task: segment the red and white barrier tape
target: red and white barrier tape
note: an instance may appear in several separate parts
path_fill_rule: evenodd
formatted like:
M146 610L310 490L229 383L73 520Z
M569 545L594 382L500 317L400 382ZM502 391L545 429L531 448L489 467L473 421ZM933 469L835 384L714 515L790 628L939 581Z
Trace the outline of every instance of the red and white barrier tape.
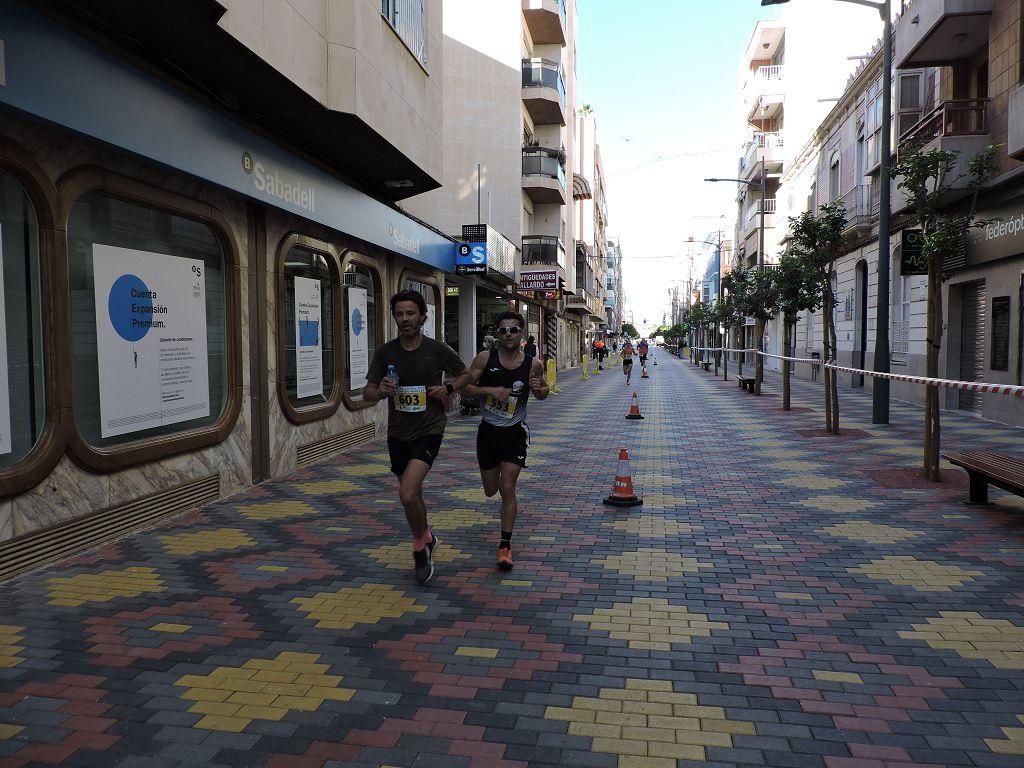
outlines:
M763 357L813 365L821 365L834 370L911 383L917 383L945 388L995 394L1004 394L1016 397L1024 397L1024 386L1017 385L959 381L901 374L887 373L844 366L831 363L823 363L820 359L788 357L750 350L725 349L721 348L694 348L700 351L713 352L755 352Z

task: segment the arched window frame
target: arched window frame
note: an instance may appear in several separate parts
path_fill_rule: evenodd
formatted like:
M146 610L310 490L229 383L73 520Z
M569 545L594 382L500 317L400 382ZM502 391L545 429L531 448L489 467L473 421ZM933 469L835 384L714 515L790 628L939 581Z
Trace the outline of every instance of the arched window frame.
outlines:
M341 335L340 312L344 310L340 298L342 284L337 249L329 243L297 233L292 233L284 238L278 248L276 262L277 293L276 310L277 344L277 376L276 387L281 408L287 419L294 424L303 424L326 419L333 415L342 404L343 378L342 358L347 352L347 345ZM285 369L285 334L295 333L293 329L285 327L284 303L287 277L285 267L286 256L295 247L315 253L324 258L328 265L332 290L332 331L334 335L334 379L325 403L298 407L293 403L288 395L284 373Z
M63 360L71 360L71 326L67 292L69 284L69 267L66 249L70 216L75 203L86 193L101 192L115 198L200 222L209 227L220 242L224 258L226 345L226 399L220 417L213 423L170 434L142 438L107 447L94 447L81 436L73 417L72 374L70 363L62 369L62 373L68 406L72 413L67 427L69 452L74 462L93 472L106 473L154 461L174 455L198 450L222 442L231 434L240 413L242 400L239 250L230 222L215 206L143 183L96 167L75 169L64 176L58 186L61 204L61 219L64 229L65 257L60 262L58 279L63 288L61 331L64 337Z
M0 498L13 496L33 488L45 479L59 462L66 448L68 426L67 409L62 406L68 402L68 392L59 374L58 361L64 357L66 338L59 333L61 315L58 286L59 276L54 266L64 260L64 233L59 227L60 202L57 188L27 151L0 137L0 171L10 174L22 187L32 204L38 228L39 248L40 301L42 306L58 309L43 313L41 318L44 410L44 420L35 444L18 462L0 470Z

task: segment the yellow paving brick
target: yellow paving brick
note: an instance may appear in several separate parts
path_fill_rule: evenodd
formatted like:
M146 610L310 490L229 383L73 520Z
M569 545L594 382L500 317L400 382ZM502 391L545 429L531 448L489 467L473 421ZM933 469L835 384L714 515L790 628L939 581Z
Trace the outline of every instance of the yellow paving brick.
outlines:
M619 757L618 768L676 768L676 760L673 758L651 757L645 757L630 755L623 755Z
M703 761L706 759L704 746L688 744L653 742L649 744L649 756L653 757Z
M627 727L622 729L622 738L632 740L640 740L648 742L661 742L676 743L675 731L672 729L649 727Z
M244 679L235 679L226 678L219 679L217 687L222 689L253 694L261 691L267 684L263 682L259 681Z
M22 731L25 727L0 723L0 740L4 740L12 738Z
M855 673L841 672L822 670L813 670L813 675L816 679L820 680L844 683L859 684L864 684L860 675Z
M572 735L617 739L621 737L621 727L616 725L593 723L595 722L588 722L570 721L568 729L568 733ZM559 719L569 719L567 718L556 718Z
M688 718L669 716L651 715L648 719L648 725L653 728L661 728L673 730L683 729L690 730L701 730L700 720L696 718Z
M242 705L271 706L278 697L274 695L249 692L234 692L226 701L230 703L236 703Z
M623 712L623 703L619 701L577 697L573 701L573 707L583 709L610 712Z
M287 683L268 683L261 689L261 693L282 696L292 696L301 697L307 694L312 686L291 684Z
M685 693L679 693L663 691L651 691L648 697L649 701L654 702L676 704L691 704L696 705L698 701L696 695Z
M600 724L609 724L625 726L645 726L649 723L647 716L642 714L614 712L596 712L595 721Z
M193 627L189 626L191 625L160 622L149 628L153 631L180 634L186 632Z
M273 705L277 707L300 711L315 711L323 703L323 699L318 697L281 695L275 698Z
M575 723L594 723L596 713L592 710L585 710L574 708L556 707L550 706L545 709L545 718L557 720L567 721Z
M655 702L637 702L627 701L622 703L622 711L625 713L638 713L648 715L673 715L673 705Z
M255 681L261 681L271 683L293 683L297 677L295 673L273 670L259 670L250 678Z
M592 741L592 749L601 752L606 752L621 755L647 756L647 741L624 739L594 738Z
M313 686L307 692L307 696L320 696L323 700L349 701L355 695L355 691L351 689L320 686Z
M194 727L212 730L231 732L241 732L248 726L251 720L247 719L216 715L206 715L198 721Z
M712 707L696 705L682 704L672 705L672 714L676 716L683 717L694 718L725 719L725 714L723 709L719 707Z
M616 689L602 691L602 699L606 699L624 701L647 701L650 692L642 690Z
M232 691L208 688L193 687L186 691L182 694L181 698L201 702L224 702L232 693Z
M626 680L626 688L633 690L640 690L666 692L672 692L672 683L669 681L653 680L635 679L631 678Z

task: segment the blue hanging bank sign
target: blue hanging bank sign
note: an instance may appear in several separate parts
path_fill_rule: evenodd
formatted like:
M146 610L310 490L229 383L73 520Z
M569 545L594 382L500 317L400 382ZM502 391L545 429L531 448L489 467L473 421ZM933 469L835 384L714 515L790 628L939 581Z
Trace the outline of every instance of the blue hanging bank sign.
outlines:
M487 274L487 242L472 242L470 243L455 243L455 268L456 274Z

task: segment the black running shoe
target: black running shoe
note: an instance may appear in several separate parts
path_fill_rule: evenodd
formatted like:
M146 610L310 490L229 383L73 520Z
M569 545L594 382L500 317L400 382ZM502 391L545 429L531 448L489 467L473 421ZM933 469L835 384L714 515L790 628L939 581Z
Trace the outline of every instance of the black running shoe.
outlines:
M415 572L415 576L419 584L425 584L430 581L434 574L434 570L432 556L434 550L439 542L437 537L433 534L432 541L422 550L414 552Z

